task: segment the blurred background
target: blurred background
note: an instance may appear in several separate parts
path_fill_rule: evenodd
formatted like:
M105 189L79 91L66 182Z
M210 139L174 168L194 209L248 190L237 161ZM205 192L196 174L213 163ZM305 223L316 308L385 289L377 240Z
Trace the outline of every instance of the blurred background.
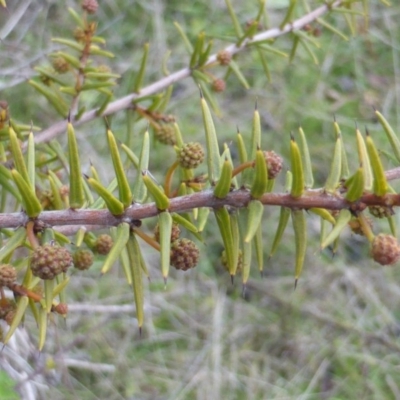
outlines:
M165 289L160 272L158 254L144 245L143 250L150 270L151 282L145 282L145 325L140 338L135 317L132 292L118 266L100 279L101 259L87 272L73 272L68 296L70 308L67 320L55 319L51 324L48 343L42 353L37 353L37 328L30 318L0 354L0 399L18 399L14 385L23 398L80 399L303 399L400 399L400 267L383 267L370 260L367 240L346 230L341 237L341 243L334 258L330 250L319 251L319 218L310 215L308 219L309 243L305 266L296 291L293 290L294 255L293 232L289 224L277 253L268 260L279 214L279 208L267 207L264 220L265 256L264 277L254 268L244 297L239 276L233 285L220 260L223 248L211 215L200 247L202 259L196 269L184 273L173 270ZM257 99L263 127L262 147L282 154L288 169L289 133L302 126L308 138L317 188L322 186L327 176L334 144L333 119L339 121L352 172L357 166L354 127L368 128L382 152L385 168L395 167L385 135L374 117L374 108L380 110L398 133L400 126L400 4L385 7L379 0L370 0L370 18L354 17L351 28L341 12L326 19L348 36L347 42L316 22L311 28L322 46L315 51L318 65L301 45L293 61L272 52L268 58L270 75L268 79L256 53L247 50L235 58L251 87L246 90L232 73L228 78L225 91L215 95L221 112L213 117L221 144L229 143L234 154L236 128L249 138L254 107ZM98 11L98 31L107 41L106 48L117 56L106 62L111 69L122 76L115 91L116 98L129 94L132 71L138 70L145 42L151 43L145 84L161 79L163 58L170 51L167 67L171 73L189 64L189 57L173 23L177 20L192 41L201 30L214 40L214 52L229 44L234 32L225 2L220 0L182 2L175 0L103 0ZM80 10L78 1L9 1L8 11L0 10L0 98L9 102L12 119L45 128L61 118L25 81L35 75L34 66L49 64L48 55L61 46L51 42L52 37L71 37L75 25L67 10L67 6ZM176 83L167 113L175 115L185 140L205 142L197 85L189 78ZM105 181L110 181L111 161L107 155L103 121L94 121L77 128L84 170L92 161ZM139 148L145 123L141 122L127 130L125 111L111 118L112 129L121 140L128 141L135 152ZM173 149L154 142L149 170L160 178L175 156ZM280 25L289 0L269 0L263 29ZM231 0L242 25L256 17L259 2ZM291 37L277 38L275 48L290 54ZM373 232L389 232L388 222L374 220ZM150 233L156 221L148 220L143 224ZM224 77L224 68L212 70L216 77ZM323 1L305 1L312 10ZM282 176L275 185L275 191L283 190ZM85 100L89 106L97 100L88 95Z

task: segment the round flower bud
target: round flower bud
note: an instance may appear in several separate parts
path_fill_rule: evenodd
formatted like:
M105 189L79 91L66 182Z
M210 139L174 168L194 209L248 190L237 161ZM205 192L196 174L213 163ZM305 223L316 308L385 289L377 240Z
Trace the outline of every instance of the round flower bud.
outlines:
M98 253L102 255L107 255L110 251L113 245L113 241L110 235L106 234L103 234L99 235L94 245L94 250Z
M197 265L199 258L199 250L195 243L189 239L183 238L174 241L171 246L171 251L170 262L172 266L179 270L185 271L189 269L193 268Z
M76 251L73 255L73 259L74 267L80 270L86 270L90 268L93 263L94 256L93 255L92 251L83 249L81 249Z
M283 161L282 157L273 151L264 151L263 153L265 159L267 163L268 175L268 179L275 179L281 170L283 165Z
M82 3L82 9L89 13L90 14L95 14L98 8L98 2L95 0L83 0Z
M169 124L161 124L163 125L158 125L156 129L155 130L155 138L160 142L167 145L172 145L172 146L176 144L176 135L175 130L173 126Z
M45 280L53 279L57 275L65 271L72 265L72 256L68 250L56 244L47 244L37 247L33 252L31 258L31 268L33 275Z
M232 58L232 57L231 53L225 50L222 50L217 53L217 60L220 64L221 65L228 65L230 62Z
M76 41L79 42L84 42L86 37L85 32L81 27L76 27L73 33L73 35Z
M58 305L54 306L54 311L58 313L58 314L65 315L68 313L68 305L65 303L59 303Z
M6 264L2 264L4 265L0 265L0 286L8 286L14 283L16 280L17 275L16 270L12 265Z
M213 91L217 92L221 92L225 91L226 87L226 82L222 79L216 79L212 82L212 86L211 87Z
M69 63L62 57L57 57L52 60L52 65L55 71L61 74L63 74L69 71L70 67Z
M373 259L377 262L382 265L390 265L396 263L400 258L400 247L398 243L396 238L390 235L386 234L380 234L375 236L372 242L371 254Z
M0 319L5 319L5 318L9 312L13 311L16 307L16 303L14 300L7 298L2 298L4 299L0 299Z
M393 209L392 208L378 205L372 205L374 206L369 206L369 211L374 217L379 218L384 218L392 216L394 213Z
M178 224L177 223L173 223L172 225L171 234L171 243L178 239L180 235L180 231L181 232ZM159 225L158 222L154 229L154 238L158 243L160 240L160 234L159 229Z
M195 169L203 162L205 155L203 147L200 143L194 142L189 142L191 143L184 144L180 150L178 157L179 162L181 167L188 169Z

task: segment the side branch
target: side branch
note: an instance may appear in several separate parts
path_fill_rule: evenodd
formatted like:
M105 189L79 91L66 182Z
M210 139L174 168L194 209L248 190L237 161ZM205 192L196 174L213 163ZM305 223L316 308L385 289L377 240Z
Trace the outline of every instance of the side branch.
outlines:
M328 194L320 190L310 190L299 198L293 198L290 194L282 193L266 193L259 199L264 205L275 206L284 206L289 208L306 209L312 208L337 209L349 208L361 210L370 205L379 205L392 207L400 205L400 194L389 194L383 197L378 197L372 194L366 194L356 203L349 204L343 197ZM107 210L76 210L46 211L41 213L37 219L52 227L72 225L77 226L87 225L101 227L113 226L127 220L140 220L156 216L159 212L154 203L135 204L128 208L122 217L115 217ZM242 189L231 192L223 199L217 199L214 195L212 189L201 192L171 199L169 211L179 213L201 207L219 208L225 206L237 208L246 207L252 198L248 190ZM14 228L26 224L29 220L23 212L18 213L0 214L0 228Z
M300 29L319 18L329 11L340 6L344 1L338 0L329 5L323 5L295 21L284 26L283 29L277 28L273 28L256 35L251 39L247 39L239 46L232 44L223 50L233 55L239 53L250 45L256 43L281 36L291 31ZM133 93L114 101L109 104L102 114L102 116L110 115L130 107L134 101L159 92L165 89L174 83L190 76L192 72L190 68L183 68L152 84L145 87L138 93ZM35 139L35 143L47 142L65 131L65 119L36 134ZM75 126L79 126L98 117L97 110L95 109L85 113L77 120L73 121ZM218 57L214 53L208 60L206 65L214 63Z

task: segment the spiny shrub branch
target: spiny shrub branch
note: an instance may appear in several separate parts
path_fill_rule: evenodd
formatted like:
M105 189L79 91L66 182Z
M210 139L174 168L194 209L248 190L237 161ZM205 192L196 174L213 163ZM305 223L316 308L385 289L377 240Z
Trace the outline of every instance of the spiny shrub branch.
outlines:
M297 45L302 42L313 59L314 55L307 43L315 40L299 30L329 11L342 6L343 13L353 13L353 1L332 1L292 22L296 1L291 2L280 28L256 34L259 20L265 11L265 1L260 1L260 12L244 34L233 19L239 41L210 57L212 43L207 43L203 34L199 34L191 52L189 66L140 90L146 65L148 46L144 46L144 54L135 82L136 92L113 102L111 89L118 76L108 69L90 62L92 55L110 58L110 53L100 48L105 39L96 36L96 24L91 18L98 8L97 0L82 0L82 14L69 10L79 27L74 31L74 40L58 38L71 52L55 52L51 67L36 67L39 77L28 82L64 117L69 117L35 136L31 126L19 125L10 117L7 102L0 101L0 186L0 225L2 240L0 251L0 316L11 326L3 339L5 344L23 320L29 307L39 328L39 349L44 347L50 312L67 315L66 293L70 279L68 270L72 265L81 272L90 268L95 257L102 259L101 274L106 275L116 263L120 266L133 293L139 330L144 324L144 277L149 275L141 247L150 246L160 253L160 272L166 285L171 266L182 272L194 268L202 257L195 241L181 236L182 231L196 240L203 240L202 235L209 220L217 227L224 249L220 259L232 280L240 274L244 289L254 267L262 274L264 267L263 206L278 206L280 213L278 224L268 230L275 233L269 256L275 254L290 219L294 233L294 280L296 286L301 275L307 251L307 218L309 213L321 218L320 250L330 246L336 249L341 232L348 227L356 234L363 235L369 243L372 259L383 265L392 265L400 259L400 246L397 242L393 207L400 206L400 197L388 182L399 177L399 167L385 172L381 155L368 131L364 135L355 128L356 144L353 150L359 156L356 171L350 171L339 123L333 121L334 145L330 169L323 187L315 189L312 165L305 133L302 128L291 134L289 142L289 164L282 192L274 192L276 179L283 169L283 158L272 149L263 149L260 114L256 106L253 116L251 135L245 139L239 131L236 136L237 161L232 155L231 146L225 143L221 150L210 107L214 100L207 87L211 82L215 91L223 89L225 84L211 76L205 68L212 65L231 68L242 83L248 84L231 57L244 49L291 32L293 41L290 59L294 57ZM74 127L98 117L108 115L131 107L150 124L140 138L140 149L136 154L126 143L119 143L106 120L105 135L100 137L105 144L112 163L113 180L106 185L101 180L95 165L91 164L87 171L81 171L81 154ZM201 88L200 111L203 120L205 145L185 140L173 116L164 114L174 82L191 75ZM170 147L177 157L166 169L162 182L156 182L151 173L151 155L150 126L156 139ZM390 143L395 164L400 165L400 141L384 116L375 109L375 114ZM85 113L79 105L80 94L87 90L94 91L102 101L98 109ZM371 219L366 213L367 208L373 217L386 219L391 233L374 234ZM45 142L66 131L67 152L56 142L35 147L38 142ZM158 221L152 234L140 225L143 220L152 217ZM153 102L147 109L133 103L146 96ZM163 90L168 92L161 101L152 95ZM95 235L97 228L109 228L109 234ZM17 301L6 296L4 287L18 297ZM130 167L137 172L132 180L126 172ZM195 172L204 161L206 173Z

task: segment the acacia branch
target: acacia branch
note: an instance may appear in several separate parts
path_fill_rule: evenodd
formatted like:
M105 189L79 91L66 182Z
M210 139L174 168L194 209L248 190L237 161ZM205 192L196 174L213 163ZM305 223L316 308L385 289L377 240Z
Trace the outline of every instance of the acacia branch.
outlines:
M273 206L282 206L294 209L301 209L320 208L336 210L346 208L354 210L361 210L370 205L377 205L393 207L400 206L400 194L388 194L382 198L371 194L364 194L358 202L350 204L342 196L329 194L321 190L308 190L300 198L293 198L290 194L282 193L266 193L259 199L264 205ZM118 217L113 216L108 210L93 210L89 209L75 210L70 209L66 210L48 211L43 212L39 215L38 219L45 224L52 227L61 226L90 226L103 227L114 226L124 221L140 220L156 216L159 212L154 202L144 204L135 204L128 208L122 216ZM215 197L212 190L205 191L171 199L169 211L179 213L202 207L207 207L215 209L225 206L236 208L245 208L252 199L249 189L241 189L230 192L223 200ZM0 214L0 228L15 228L26 224L29 220L24 212ZM63 231L68 234L68 229Z
M233 55L239 53L250 45L270 39L273 39L293 31L298 30L316 20L329 11L342 5L343 0L337 0L328 5L321 6L309 13L291 23L287 24L282 28L276 27L260 33L251 38L244 40L239 47L234 43L223 50ZM107 116L131 107L133 101L160 92L176 82L191 76L192 70L186 67L167 76L141 89L139 93L133 93L112 102L108 105L101 116ZM49 141L61 133L65 132L66 126L66 120L62 120L35 135L35 142L38 143ZM72 120L75 126L79 126L94 119L99 117L96 108L85 113L77 120ZM217 59L217 55L213 54L207 61L205 65L213 64Z
M114 216L106 209L99 210L89 209L45 211L39 215L38 220L51 227L67 227L61 230L67 235L75 233L77 228L86 226L88 230L93 230L117 225L123 221L140 220L156 216L160 212L154 203L140 204L136 203L124 211L123 215L118 217ZM370 194L365 194L355 203L349 204L342 195L334 195L327 193L322 189L312 189L306 191L300 198L294 198L288 193L266 193L259 199L264 205L303 209L320 208L335 210L346 208L354 210L361 210L368 206L377 205L392 207L400 206L400 194L390 194L380 197ZM212 189L184 196L177 197L170 199L169 211L179 213L202 207L217 208L228 206L236 208L245 208L252 199L249 189L241 189L233 191L221 200L214 196ZM24 212L16 212L14 213L0 213L0 228L14 228L26 225L30 220ZM396 167L385 172L387 180L400 179L400 167Z

